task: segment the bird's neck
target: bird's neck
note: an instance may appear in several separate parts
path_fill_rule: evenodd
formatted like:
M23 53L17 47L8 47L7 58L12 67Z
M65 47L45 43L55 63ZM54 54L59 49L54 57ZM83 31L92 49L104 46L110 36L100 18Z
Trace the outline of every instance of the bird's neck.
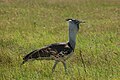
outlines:
M69 29L69 42L71 46L73 49L74 50L75 49L76 41L76 31L72 30Z

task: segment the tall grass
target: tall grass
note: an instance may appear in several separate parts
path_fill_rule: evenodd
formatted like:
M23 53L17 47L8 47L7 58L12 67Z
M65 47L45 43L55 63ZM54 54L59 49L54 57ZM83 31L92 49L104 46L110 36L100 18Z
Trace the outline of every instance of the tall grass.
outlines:
M0 80L39 80L37 79L44 80L99 80L120 80L120 25L119 21L120 5L120 0L48 0L1 0L0 3ZM62 64L58 64L55 72L51 75L51 71L54 61L31 61L20 67L22 61L22 57L26 54L35 49L40 48L46 45L57 42L66 42L68 38L68 29L67 25L65 21L66 18L72 18L81 19L87 22L80 25L80 30L77 37L77 43L74 55L67 61L68 74L65 74ZM81 52L83 60L85 64L83 65L80 53Z

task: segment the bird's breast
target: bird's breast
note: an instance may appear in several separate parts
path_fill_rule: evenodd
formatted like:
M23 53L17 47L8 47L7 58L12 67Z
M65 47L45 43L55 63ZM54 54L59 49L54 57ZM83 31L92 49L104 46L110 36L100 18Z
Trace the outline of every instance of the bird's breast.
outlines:
M68 59L69 57L70 59L70 56L74 53L72 52L68 54L63 54L62 52L52 57L54 58L54 59L58 61L64 61Z

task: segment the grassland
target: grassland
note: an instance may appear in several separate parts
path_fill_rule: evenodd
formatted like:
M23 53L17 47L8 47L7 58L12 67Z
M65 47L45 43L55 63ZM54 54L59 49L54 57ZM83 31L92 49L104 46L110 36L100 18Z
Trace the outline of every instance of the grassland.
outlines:
M0 80L120 80L120 0L0 0ZM67 41L68 37L68 26L64 19L71 18L81 19L87 22L81 25L80 30L77 37L77 43L75 53L67 62L68 74L64 73L63 65L58 63L55 73L51 74L51 71L54 61L32 61L27 63L21 67L20 66L22 61L22 57L26 54L35 49L40 48L48 44L58 42L63 42ZM80 56L80 51L82 51L82 55L85 63L85 69ZM86 69L86 72L83 70Z

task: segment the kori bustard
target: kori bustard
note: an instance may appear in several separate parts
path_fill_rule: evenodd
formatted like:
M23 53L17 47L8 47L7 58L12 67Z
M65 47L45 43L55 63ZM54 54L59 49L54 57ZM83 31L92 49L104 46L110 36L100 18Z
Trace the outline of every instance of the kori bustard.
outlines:
M80 23L84 23L84 22L74 19L66 19L67 22L68 20L69 26L69 41L65 43L57 43L51 44L40 49L37 49L31 52L24 57L23 60L22 64L23 64L29 60L55 60L54 67L53 65L52 72L54 72L55 68L58 63L58 62L62 62L64 66L65 71L65 73L67 68L66 65L66 61L73 53L75 48L76 42L76 35L79 29L79 25Z

